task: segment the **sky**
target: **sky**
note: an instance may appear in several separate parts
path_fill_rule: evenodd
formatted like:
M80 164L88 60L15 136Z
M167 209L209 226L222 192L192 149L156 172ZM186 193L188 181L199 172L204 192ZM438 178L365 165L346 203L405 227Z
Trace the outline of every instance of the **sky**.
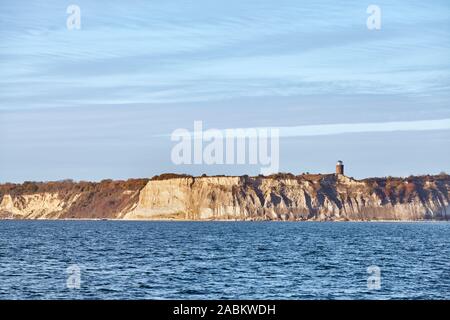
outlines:
M192 132L195 121L203 121L203 128L280 128L280 172L333 172L337 160L344 160L347 175L357 178L450 172L450 1L340 1L324 0L306 1L232 0L66 1L56 0L38 1L5 0L0 3L0 182L46 181L70 178L77 180L125 179L135 177L148 177L165 172L199 174L259 174L259 165L176 165L170 160L174 142L169 138L173 131L182 127ZM380 30L369 30L366 24L368 18L367 7L373 3L381 9ZM77 5L80 9L80 29L68 30L68 5Z

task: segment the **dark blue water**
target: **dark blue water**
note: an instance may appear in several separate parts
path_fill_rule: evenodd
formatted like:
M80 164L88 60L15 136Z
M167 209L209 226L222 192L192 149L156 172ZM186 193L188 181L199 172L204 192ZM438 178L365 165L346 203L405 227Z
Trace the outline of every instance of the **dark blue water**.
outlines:
M251 299L450 299L450 223L332 223L234 222L130 222L108 221L0 221L0 299L7 299ZM381 272L380 289L369 289L367 285L367 266L378 266ZM80 288L67 288L67 267L74 264L80 268Z

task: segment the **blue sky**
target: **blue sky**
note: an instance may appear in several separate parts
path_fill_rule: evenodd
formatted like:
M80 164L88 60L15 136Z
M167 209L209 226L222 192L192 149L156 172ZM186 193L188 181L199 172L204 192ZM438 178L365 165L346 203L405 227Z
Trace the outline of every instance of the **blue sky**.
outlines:
M294 172L331 172L337 159L345 160L348 175L358 177L450 172L450 59L450 3L446 1L233 1L182 0L148 1L55 1L0 1L0 181L53 180L68 178L91 180L110 178L146 177L168 171L196 174L259 174L259 167L242 165L230 166L176 166L170 162L170 151L174 144L167 136L178 127L192 130L194 120L202 120L205 128L282 127L280 170ZM81 29L69 31L66 26L66 7L76 3L81 9ZM366 29L367 6L376 3L381 9L381 29L376 31ZM341 129L326 135L322 133L336 126ZM381 128L397 123L390 130ZM305 130L314 132L305 136Z

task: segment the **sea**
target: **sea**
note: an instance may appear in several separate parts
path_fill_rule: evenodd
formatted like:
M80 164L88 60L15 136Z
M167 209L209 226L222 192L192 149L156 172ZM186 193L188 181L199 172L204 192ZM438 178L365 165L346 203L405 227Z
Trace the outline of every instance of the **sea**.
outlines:
M0 299L310 299L450 299L450 223L446 222L168 222L126 221L28 221L2 220L0 224Z

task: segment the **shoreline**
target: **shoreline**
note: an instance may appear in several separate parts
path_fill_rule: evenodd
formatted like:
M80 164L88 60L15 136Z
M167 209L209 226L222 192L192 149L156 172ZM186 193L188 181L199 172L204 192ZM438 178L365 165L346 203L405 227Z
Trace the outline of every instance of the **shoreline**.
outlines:
M59 182L37 183L32 182L19 185L0 185L0 219L97 220L188 221L382 221L405 221L450 220L450 175L428 176L412 176L405 179L388 177L357 180L342 174L311 174L295 175L286 173L268 176L251 177L247 176L208 176L194 177L185 175L165 174L148 179L132 179L124 181L105 180L99 183L64 181Z
M111 222L109 221L118 222L193 222L206 223L210 222L239 223L244 223L248 222L253 223L268 223L266 222L275 223L449 223L450 220L228 220L224 219L210 220L176 219L117 219L113 218L109 219L92 219L88 218L76 219L69 219L66 218L62 219L0 219L0 223L3 221L42 221L46 222L53 221L82 221Z

